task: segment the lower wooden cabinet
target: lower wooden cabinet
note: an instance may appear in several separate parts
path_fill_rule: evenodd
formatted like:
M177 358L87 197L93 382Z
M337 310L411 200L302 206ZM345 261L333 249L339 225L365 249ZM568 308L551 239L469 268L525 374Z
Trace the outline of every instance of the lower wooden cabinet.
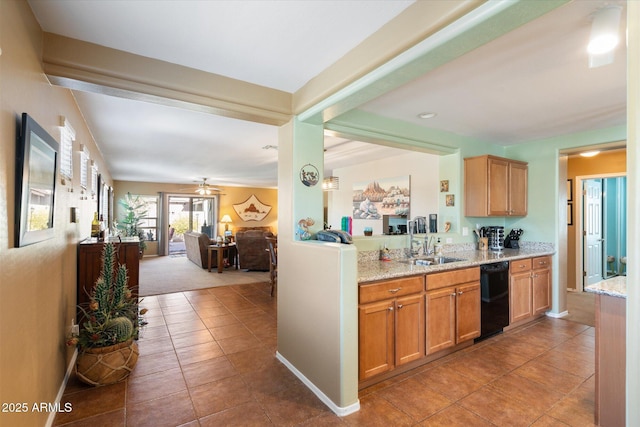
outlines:
M424 316L425 311L424 300L424 294L404 297L396 299L396 306L395 363L398 366L419 359L425 355L425 340L424 325L425 321Z
M545 256L512 261L510 265L509 293L510 301L510 322L511 324L527 320L544 313L551 307L551 257Z
M415 361L427 360L427 355L452 347L480 336L481 330L480 271L478 267L467 268L399 279L361 284L359 288L359 381L364 382L378 376L384 378L386 373Z
M359 326L359 377L361 381L392 370L397 366L422 358L425 354L424 319L424 275L414 278L394 280L360 286ZM380 301L366 302L389 294L400 295L394 298L388 298Z
M532 259L532 306L533 316L544 313L551 308L551 286L552 282L551 271L551 257L546 256L544 257L537 257Z
M480 294L480 286L479 282L472 283L426 292L426 354L428 355L480 336L481 331Z
M395 306L393 299L376 303L371 303L359 306L359 379L363 380L371 377L391 370L394 366L395 316L394 312Z

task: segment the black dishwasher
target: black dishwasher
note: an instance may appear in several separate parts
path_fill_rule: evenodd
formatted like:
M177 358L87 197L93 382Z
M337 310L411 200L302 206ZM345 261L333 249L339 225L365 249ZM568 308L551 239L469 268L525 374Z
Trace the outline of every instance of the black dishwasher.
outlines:
M481 333L480 337L476 338L476 342L502 332L504 327L509 325L509 261L492 263L480 265L481 273L480 281L481 293Z

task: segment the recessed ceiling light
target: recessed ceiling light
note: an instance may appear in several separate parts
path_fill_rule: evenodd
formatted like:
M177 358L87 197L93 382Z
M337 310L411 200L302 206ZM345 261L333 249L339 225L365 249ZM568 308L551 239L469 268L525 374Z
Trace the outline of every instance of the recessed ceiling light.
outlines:
M424 112L419 114L416 116L422 119L428 119L433 118L437 116L437 113L431 112Z
M593 150L595 151L589 151L580 153L581 156L586 157L593 157L597 155L601 151L597 150Z

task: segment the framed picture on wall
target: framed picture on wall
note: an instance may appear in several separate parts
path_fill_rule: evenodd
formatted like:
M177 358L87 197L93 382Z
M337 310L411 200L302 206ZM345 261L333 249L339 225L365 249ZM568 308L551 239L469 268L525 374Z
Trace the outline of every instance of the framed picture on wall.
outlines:
M52 238L54 234L54 212L55 180L57 169L57 158L59 147L58 143L37 123L26 113L22 113L21 133L17 136L16 145L15 213L15 238L14 247L20 247Z
M568 202L572 202L573 200L573 179L568 179L567 182L567 200Z
M573 224L573 205L572 203L568 203L567 206L567 224L568 226L572 226Z

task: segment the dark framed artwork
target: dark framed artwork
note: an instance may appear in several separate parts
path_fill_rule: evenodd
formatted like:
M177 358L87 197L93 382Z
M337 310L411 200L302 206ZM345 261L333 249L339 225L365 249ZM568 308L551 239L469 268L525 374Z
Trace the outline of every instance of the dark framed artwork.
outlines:
M572 226L573 224L573 205L572 203L568 203L567 206L567 224L568 226Z
M14 227L15 247L21 247L52 238L54 234L54 210L55 188L57 167L58 143L39 125L27 113L23 113L19 132L17 136L16 147L15 213Z
M572 202L573 200L573 179L568 179L567 182L567 202Z

